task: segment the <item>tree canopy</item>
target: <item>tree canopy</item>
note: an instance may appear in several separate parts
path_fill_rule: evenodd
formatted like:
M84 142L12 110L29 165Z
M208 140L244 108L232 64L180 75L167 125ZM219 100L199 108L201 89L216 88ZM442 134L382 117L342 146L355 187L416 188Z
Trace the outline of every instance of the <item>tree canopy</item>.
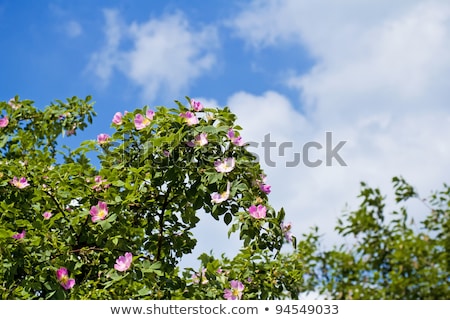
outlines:
M34 108L33 101L16 98L0 103L0 260L0 294L3 299L119 299L271 299L297 296L300 291L301 273L295 239L290 233L283 209L276 210L269 205L267 194L271 191L264 174L252 154L246 150L234 115L229 108L205 108L200 102L187 98L187 104L176 101L174 107L145 107L129 112L117 112L111 122L114 134L99 133L96 140L86 140L74 149L60 145L63 137L79 134L92 120L95 115L90 96L83 99L75 97L53 103L42 109ZM206 213L230 227L230 233L238 232L243 245L236 257L215 257L206 253L200 256L201 268L180 270L178 264L183 256L192 252L197 242L192 231ZM92 165L90 154L98 154L99 165ZM291 245L290 254L281 254L282 245Z
M359 195L361 202L358 209L349 212L339 219L336 228L337 232L345 241L329 250L322 248L317 228L307 236L308 243L314 247L305 261L308 265L305 277L310 290L314 290L331 299L388 299L392 300L405 299L411 300L434 299L450 299L450 186L444 184L443 189L432 193L430 197L423 199L417 192L402 176L392 178L396 207L391 211L386 212L386 199L378 188L371 188L365 183L361 183L361 191ZM413 199L422 203L421 209L428 212L421 221L415 223L405 204Z

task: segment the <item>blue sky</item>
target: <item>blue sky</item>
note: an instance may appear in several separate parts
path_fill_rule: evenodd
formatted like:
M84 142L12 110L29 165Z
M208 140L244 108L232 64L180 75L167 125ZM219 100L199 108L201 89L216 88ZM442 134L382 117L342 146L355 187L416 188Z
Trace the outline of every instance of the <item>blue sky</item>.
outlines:
M362 1L358 0L326 1L287 0L283 1L199 1L4 1L0 3L0 100L8 100L15 95L36 101L36 105L43 107L55 99L92 95L98 115L93 126L72 140L94 139L99 132L111 132L110 123L114 113L147 105L169 105L187 95L213 106L229 106L238 116L245 140L261 143L267 133L278 144L291 141L293 146L283 157L273 148L271 156L276 162L275 168L263 163L273 190L269 198L275 208L285 207L295 233L299 234L318 224L333 244L333 227L344 208L356 208L359 182L363 180L387 193L391 189L390 178L401 174L425 195L450 180L450 151L448 139L450 135L450 5L447 1L398 0ZM289 168L285 164L311 140L325 145L326 132L333 132L333 145L346 140L340 154L347 164L311 168L302 164ZM226 240L226 228L207 219L200 227L198 253L211 250L234 253L238 239ZM314 159L325 159L324 148L311 155ZM418 215L425 214L425 208L418 205L410 209ZM262 147L255 150L263 158Z

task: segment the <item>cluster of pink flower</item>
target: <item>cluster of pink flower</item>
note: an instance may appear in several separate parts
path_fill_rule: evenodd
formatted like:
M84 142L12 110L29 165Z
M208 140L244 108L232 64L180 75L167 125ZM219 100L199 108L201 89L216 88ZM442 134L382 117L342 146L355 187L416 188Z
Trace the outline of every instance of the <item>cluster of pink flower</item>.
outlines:
M180 113L180 117L184 118L186 123L188 126L192 126L198 124L199 122L199 120L195 113L203 110L203 106L200 102L193 99L191 99L190 103L192 108L195 112L188 111L183 113Z
M229 289L225 289L223 297L228 300L237 300L241 299L244 289L243 283L237 280L231 280ZM108 207L106 202L98 201L97 205L91 207L90 212L92 222L98 222L106 219L108 215ZM56 276L58 281L65 290L71 289L75 284L75 279L69 277L68 270L62 266L56 272ZM214 161L214 166L217 172L222 173L230 173L235 167L235 159L231 157L220 160ZM114 265L114 269L120 272L124 272L130 268L133 256L130 252L126 252L123 256L119 256ZM153 118L155 113L147 109L145 117L140 114L136 114L134 121L135 127L138 131L148 126ZM262 219L266 217L267 208L260 204L258 205L251 205L248 209L249 215L256 219ZM215 192L211 194L211 202L218 204L223 202L229 199L231 184L228 180L226 190L221 193ZM206 133L201 133L195 137L193 141L187 142L188 146L205 146L208 142ZM180 114L189 126L197 124L199 121L195 113L188 111ZM20 190L30 185L25 177L20 178L15 177L9 182ZM227 136L234 145L243 146L242 137L236 135L233 129L229 129ZM110 184L105 184L106 180L99 176L95 176L95 184L92 188L97 191L108 188ZM287 240L292 242L291 223L283 224L282 222L281 227ZM257 181L260 189L266 194L270 194L270 185L265 183L266 176L262 175L261 181ZM202 284L208 283L206 276L206 270L204 267L200 275L193 275L194 283L198 283L201 279ZM107 143L111 137L107 134L102 133L97 136L97 143L102 144ZM203 110L203 105L198 101L191 99L191 107L197 112ZM122 113L118 112L114 116L112 122L117 125L122 124ZM12 236L16 240L24 239L26 234L25 229L23 231ZM8 117L0 118L0 127L6 127L8 124ZM53 216L49 210L43 213L44 219L49 219Z
M75 279L71 278L69 278L69 274L67 269L64 267L60 267L56 272L56 276L57 280L64 289L67 290L72 289L75 284ZM132 255L130 252L126 252L124 256L120 256L116 259L116 263L114 265L114 269L115 269L120 272L123 272L129 269L131 265L132 261Z

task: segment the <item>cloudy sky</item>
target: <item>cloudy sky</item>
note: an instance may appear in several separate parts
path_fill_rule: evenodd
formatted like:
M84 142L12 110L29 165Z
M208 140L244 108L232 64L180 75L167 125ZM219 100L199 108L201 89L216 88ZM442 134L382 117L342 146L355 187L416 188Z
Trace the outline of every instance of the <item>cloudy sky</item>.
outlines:
M320 227L328 244L334 243L333 226L344 208L356 208L360 181L365 181L389 195L392 176L401 175L425 196L450 180L450 2L419 0L351 0L329 1L323 0L249 1L227 0L205 1L128 1L98 0L21 2L12 0L2 0L0 4L0 100L8 100L15 95L35 101L37 106L45 106L55 99L92 94L98 115L92 127L76 138L93 140L99 132L112 132L109 126L114 112L149 105L173 105L173 99L182 100L185 95L199 99L209 106L229 106L238 117L244 139L259 144L251 150L258 154L272 186L271 201L275 208L285 208L294 232L299 235L315 225ZM215 253L235 253L238 247L237 239L227 240L225 227L206 218L197 232L200 242L195 254L213 249ZM326 165L326 155L341 142L345 141L337 151L346 166L332 157L330 166ZM303 150L312 142L323 149L310 148L307 159L312 162L322 160L321 166L307 167ZM261 143L268 137L276 144L265 157ZM295 165L290 165L298 153L301 161ZM416 211L424 213L426 208L418 207Z

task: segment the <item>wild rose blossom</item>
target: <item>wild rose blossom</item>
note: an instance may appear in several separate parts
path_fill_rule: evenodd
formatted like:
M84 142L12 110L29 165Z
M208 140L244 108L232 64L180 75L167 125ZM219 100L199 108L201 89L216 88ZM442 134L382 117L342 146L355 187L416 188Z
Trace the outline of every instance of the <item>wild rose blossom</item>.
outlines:
M123 272L129 269L131 265L133 255L129 252L126 252L124 256L118 256L120 257L116 259L116 263L113 268L120 272Z
M146 112L146 116L149 120L153 120L153 118L155 114L155 112L151 110L147 110Z
M67 137L74 135L76 131L75 129L69 129L71 130L67 130L66 129L65 134Z
M199 121L197 117L193 112L188 111L184 113L180 113L180 117L184 118L188 126L191 126L199 123Z
M96 191L100 191L106 189L110 187L110 184L107 184L107 179L102 179L102 177L98 175L99 176L95 176L94 180L96 184L91 188L95 190Z
M261 192L262 190L265 194L269 194L271 191L271 186L267 184L261 184L259 185Z
M102 133L97 136L97 143L101 145L102 144L107 143L110 138L110 136L108 134Z
M22 189L28 186L30 185L25 177L21 177L19 180L15 175L14 177L10 182L12 185L20 189Z
M148 126L151 122L151 119L152 121L154 116L154 112L155 111L149 110L146 111L146 115L145 117L141 114L136 114L134 121L135 127L138 130L140 130Z
M25 238L26 234L26 232L24 229L21 233L17 233L12 236L12 238L17 239L15 240L19 240Z
M271 186L268 184L266 184L266 176L262 174L261 176L261 180L257 180L257 183L261 191L267 194L269 194L271 191Z
M220 160L215 161L214 164L215 168L217 172L226 173L230 172L234 169L235 165L235 159L231 157L229 158L227 158L222 161Z
M242 296L243 292L243 291L245 288L242 282L241 282L237 280L232 280L230 283L231 289L226 289L225 288L223 297L228 300L240 300Z
M211 202L214 203L218 204L221 203L225 201L229 198L230 193L230 189L231 183L229 182L227 182L227 188L225 192L221 193L215 192L211 194Z
M121 125L122 123L123 114L120 112L116 112L113 117L112 122L117 125Z
M199 146L203 146L207 144L208 144L207 135L206 133L202 133L198 135L194 138L194 141L190 141L186 144L190 147Z
M192 108L196 111L197 111L197 112L202 110L203 108L203 107L202 103L193 99L191 99L190 102Z
M44 218L45 219L47 220L51 218L53 214L51 212L47 211L42 214Z
M241 146L245 145L244 144L244 143L241 136L236 136L236 135L233 129L230 128L228 131L227 136L231 141L234 145Z
M56 272L56 276L58 281L62 287L66 290L68 290L72 288L75 284L75 279L69 277L67 269L63 267L60 267Z
M266 216L266 207L260 204L260 205L257 206L253 205L249 207L249 214L253 217L257 219L265 218Z
M290 222L285 223L283 221L281 224L281 228L285 237L285 238L288 242L292 242L293 238L293 236L291 232L290 232L292 225L293 224Z
M193 274L192 277L193 282L196 284L200 283L200 277L201 279L201 284L207 284L209 282L207 278L206 277L206 268L202 268L202 270L200 274L196 273Z
M90 210L90 213L92 222L95 222L100 221L106 219L108 212L107 203L105 202L99 201L97 205L98 206L92 206Z
M8 117L2 117L4 118L0 118L0 128L3 128L7 126L9 122Z

